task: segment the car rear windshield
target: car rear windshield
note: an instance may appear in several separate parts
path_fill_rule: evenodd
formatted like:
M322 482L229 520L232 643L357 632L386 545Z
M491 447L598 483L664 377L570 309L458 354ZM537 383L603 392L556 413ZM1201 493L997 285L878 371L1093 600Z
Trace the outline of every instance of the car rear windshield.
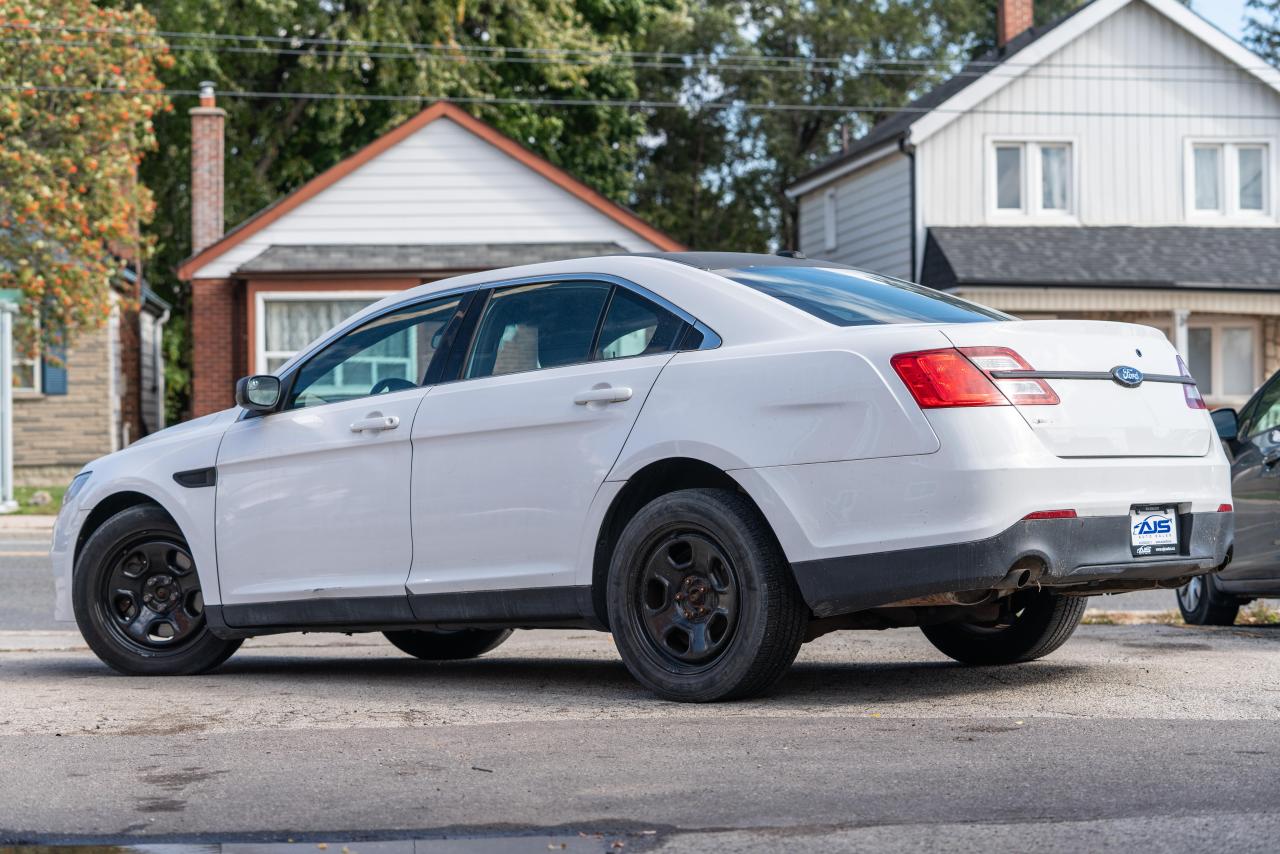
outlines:
M789 304L834 325L851 326L917 323L961 323L1011 319L1009 315L952 297L929 288L907 282L849 269L799 266L762 266L717 270L718 274Z

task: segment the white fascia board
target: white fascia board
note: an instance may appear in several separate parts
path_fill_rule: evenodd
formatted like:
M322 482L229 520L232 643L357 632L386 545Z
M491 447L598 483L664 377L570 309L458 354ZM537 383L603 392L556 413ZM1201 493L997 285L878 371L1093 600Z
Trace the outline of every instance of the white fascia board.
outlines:
M1149 5L1183 27L1226 58L1238 65L1267 85L1280 93L1280 71L1270 65L1262 58L1228 35L1187 6L1175 0L1143 0Z
M1009 65L1000 64L1001 74L982 77L919 119L911 126L908 139L911 144L918 145L1020 77L1034 66L1131 2L1143 2L1168 18L1273 89L1280 93L1280 71L1270 66L1260 57L1224 33L1208 21L1177 0L1095 0L1060 25L1009 58Z
M864 155L853 159L829 171L792 185L784 190L785 195L792 200L820 188L846 175L901 150L897 139L872 150Z

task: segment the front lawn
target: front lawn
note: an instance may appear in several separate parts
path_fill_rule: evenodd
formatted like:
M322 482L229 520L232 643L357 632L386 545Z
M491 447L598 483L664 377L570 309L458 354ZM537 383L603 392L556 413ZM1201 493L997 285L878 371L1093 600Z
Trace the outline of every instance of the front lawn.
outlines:
M15 498L19 504L19 509L13 515L56 515L61 505L62 498L66 488L65 486L58 486L15 487ZM42 492L48 494L50 501L39 505L30 503L34 495Z

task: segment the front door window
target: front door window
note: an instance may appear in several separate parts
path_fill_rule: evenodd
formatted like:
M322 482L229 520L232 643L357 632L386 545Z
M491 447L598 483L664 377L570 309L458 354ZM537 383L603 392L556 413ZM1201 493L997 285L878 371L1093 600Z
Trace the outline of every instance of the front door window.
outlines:
M423 383L429 366L447 326L457 313L462 297L452 296L432 301L406 306L368 321L330 344L307 361L298 371L290 388L285 409L298 409L415 387Z

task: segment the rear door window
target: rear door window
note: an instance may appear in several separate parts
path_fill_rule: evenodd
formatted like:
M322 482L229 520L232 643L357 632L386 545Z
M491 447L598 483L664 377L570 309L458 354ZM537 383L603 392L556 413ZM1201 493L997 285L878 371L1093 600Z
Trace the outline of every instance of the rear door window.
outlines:
M640 295L621 287L615 290L607 311L593 358L603 360L666 352L672 349L685 326L684 321L671 312Z
M762 266L716 270L719 275L763 293L837 326L857 326L893 324L986 322L1012 319L1009 315L968 302L916 284L855 270L820 267Z
M571 281L520 285L495 290L485 307L464 374L468 379L531 371L586 362L591 356L593 340L612 287L603 282Z

